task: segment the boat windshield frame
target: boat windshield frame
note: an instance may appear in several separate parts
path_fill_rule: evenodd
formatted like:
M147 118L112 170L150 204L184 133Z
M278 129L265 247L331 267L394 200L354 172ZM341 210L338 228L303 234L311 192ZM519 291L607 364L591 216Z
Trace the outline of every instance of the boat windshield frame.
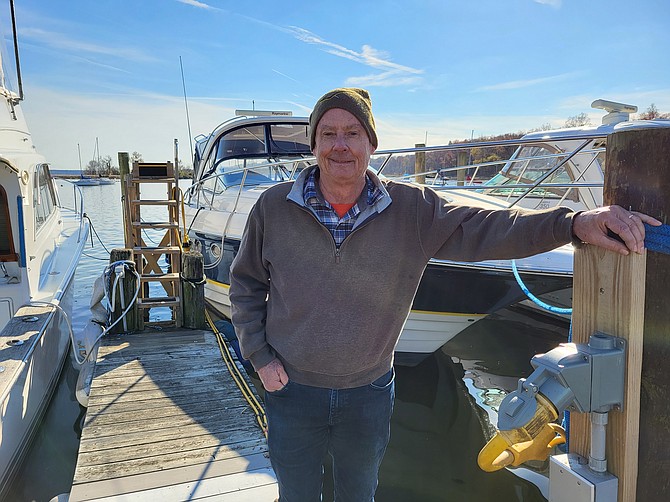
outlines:
M214 174L218 176L256 166L280 166L287 162L291 162L313 156L309 144L309 132L307 123L287 121L278 121L268 122L260 121L258 122L245 123L227 129L217 136L210 146L209 141L203 152L206 156L198 161L204 164L199 177L201 182ZM268 182L274 178L269 176Z

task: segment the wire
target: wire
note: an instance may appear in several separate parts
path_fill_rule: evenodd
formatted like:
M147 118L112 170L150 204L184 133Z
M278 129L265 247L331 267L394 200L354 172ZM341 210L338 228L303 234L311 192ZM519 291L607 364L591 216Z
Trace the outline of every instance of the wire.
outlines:
M547 304L532 294L528 289L522 280L519 274L516 264L516 260L511 260L512 270L515 278L519 286L529 299L533 301L537 305L551 312L561 314L572 314L572 308L561 308Z

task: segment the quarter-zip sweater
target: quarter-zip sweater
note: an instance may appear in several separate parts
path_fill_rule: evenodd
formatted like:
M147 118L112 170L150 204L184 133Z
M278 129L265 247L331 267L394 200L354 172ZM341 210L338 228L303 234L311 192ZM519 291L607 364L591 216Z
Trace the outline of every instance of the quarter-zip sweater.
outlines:
M331 234L304 203L302 190L307 173L306 169L296 181L276 185L263 192L251 211L238 253L231 267L230 295L232 318L243 354L257 370L277 358L282 362L290 379L301 384L330 388L349 388L369 384L391 369L393 353L426 265L431 258L465 261L520 258L547 251L571 241L573 212L565 207L533 212L525 209L493 210L451 204L447 197L425 187L379 179L369 170L368 174L384 192L384 197L362 211L351 234L337 248Z

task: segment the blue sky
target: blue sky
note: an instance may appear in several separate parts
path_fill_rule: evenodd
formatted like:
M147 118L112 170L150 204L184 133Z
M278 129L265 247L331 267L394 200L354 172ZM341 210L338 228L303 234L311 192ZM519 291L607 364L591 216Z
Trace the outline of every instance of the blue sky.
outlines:
M77 144L81 145L83 164L90 160L98 136L101 155L111 155L115 162L117 151L139 151L147 161L164 161L173 158L173 139L178 138L183 162L190 164L189 141L179 61L183 60L192 134L206 133L240 108L292 110L296 115L307 115L319 95L338 86L362 86L371 92L381 148L406 147L425 140L432 145L469 137L532 129L548 123L559 128L570 117L585 111L598 124L603 113L589 108L592 101L601 98L635 104L643 111L653 102L661 112L670 112L670 29L670 2L664 0L428 0L408 2L385 0L332 1L128 0L16 0L17 18L25 95L24 110L37 147L57 169L78 168Z

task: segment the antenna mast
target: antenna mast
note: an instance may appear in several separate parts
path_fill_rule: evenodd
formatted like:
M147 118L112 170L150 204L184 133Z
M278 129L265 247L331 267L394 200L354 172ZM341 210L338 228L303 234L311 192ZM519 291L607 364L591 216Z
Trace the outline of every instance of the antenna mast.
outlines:
M181 56L179 56L180 65L184 98L186 113L188 131L189 137L190 151L192 156L194 151L193 148L191 129L190 122L186 91L185 84L184 74L182 60Z

